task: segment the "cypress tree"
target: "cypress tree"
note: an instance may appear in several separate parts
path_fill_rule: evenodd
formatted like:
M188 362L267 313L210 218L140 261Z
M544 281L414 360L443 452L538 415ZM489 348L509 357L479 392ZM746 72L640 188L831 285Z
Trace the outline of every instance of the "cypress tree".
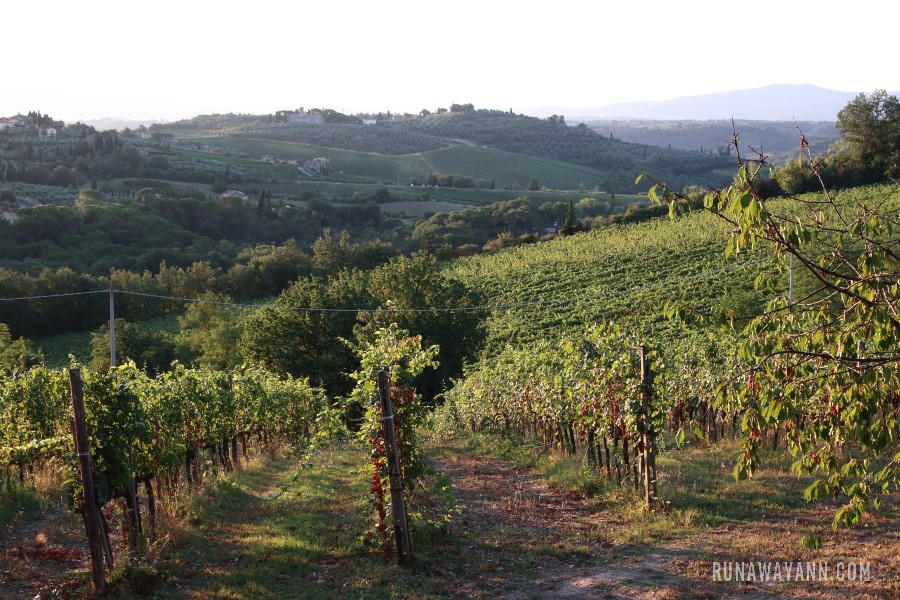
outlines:
M569 200L569 204L566 216L562 227L560 231L561 235L566 236L577 232L579 228L579 224L573 200Z

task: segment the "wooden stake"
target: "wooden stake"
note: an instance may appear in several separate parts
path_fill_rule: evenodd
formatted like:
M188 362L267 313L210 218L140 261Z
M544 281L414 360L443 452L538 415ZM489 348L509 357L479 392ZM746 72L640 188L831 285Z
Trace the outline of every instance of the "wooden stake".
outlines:
M389 377L387 371L382 368L377 375L381 403L383 428L391 496L398 565L412 565L413 559L411 539L407 521L407 515L403 495L403 486L400 465L396 447L395 428L392 408Z
M106 517L102 511L98 509L97 513L98 515L98 523L99 523L102 535L101 540L105 559L108 568L112 570L114 564L109 534L109 527Z
M79 369L69 369L69 376L73 409L73 417L72 426L80 472L83 491L83 506L86 529L92 564L93 583L96 591L102 593L106 591L102 535L99 510L96 503L95 491L90 458L90 450L86 428L86 421L81 378Z
M645 505L646 510L650 510L653 502L657 496L657 490L655 456L655 435L652 422L652 382L649 362L646 355L646 346L643 344L639 345L641 377L642 405L642 423L643 435L642 444L644 469Z
M109 295L109 323L110 345L110 368L116 368L116 341L115 318L114 287L110 280Z

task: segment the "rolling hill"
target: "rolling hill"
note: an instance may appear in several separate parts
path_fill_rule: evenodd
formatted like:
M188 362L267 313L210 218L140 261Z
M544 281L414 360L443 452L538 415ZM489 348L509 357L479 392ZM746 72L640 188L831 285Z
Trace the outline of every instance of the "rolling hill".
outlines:
M227 148L236 157L261 159L265 155L286 160L308 160L322 155L331 161L331 176L335 181L407 184L432 172L461 175L480 181L479 185L523 189L534 177L542 187L561 189L592 188L619 193L639 193L634 182L637 175L647 172L681 187L688 184L718 182L718 170L732 164L723 156L629 143L599 134L586 126L568 127L563 120L534 118L500 111L474 110L467 112L396 116L371 126L343 123L327 123L319 125L292 125L269 123L262 117L210 118L156 128L186 142Z
M610 178L610 172L565 162L488 148L465 145L458 145L412 154L383 154L309 145L295 142L237 137L193 138L199 144L212 144L244 154L261 156L266 155L283 160L305 160L322 155L330 160L334 178L341 181L347 174L378 183L408 185L413 178L421 182L429 172L463 174L474 179L493 182L496 188L524 190L532 176L543 185L555 189L575 189L581 182L588 186L604 185Z

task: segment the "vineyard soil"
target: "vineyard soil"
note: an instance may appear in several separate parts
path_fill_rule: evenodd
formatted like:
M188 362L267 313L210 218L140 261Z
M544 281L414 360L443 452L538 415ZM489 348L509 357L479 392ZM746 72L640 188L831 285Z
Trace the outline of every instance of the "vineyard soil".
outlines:
M779 468L764 469L755 481L736 483L729 477L734 444L661 454L661 495L673 499L669 509L646 517L629 493L597 481L585 483L567 456L543 457L492 439L433 441L425 448L435 467L450 477L460 510L449 530L414 539L417 563L412 570L399 570L362 549L358 535L366 526L364 451L347 445L317 453L284 495L272 496L296 471L296 461L259 457L240 472L211 482L191 500L179 504L164 542L151 547L145 560L114 572L112 598L512 598L795 598L816 599L850 597L891 598L900 594L900 510L894 497L855 531L823 534L824 547L818 554L798 549L796 538L828 521L820 505L789 504L803 484ZM86 598L89 579L85 542L79 537L79 520L56 506L6 527L0 540L0 591L3 598ZM862 583L842 581L761 583L711 582L713 561L751 561L826 561L834 567L840 561L870 561L872 582Z

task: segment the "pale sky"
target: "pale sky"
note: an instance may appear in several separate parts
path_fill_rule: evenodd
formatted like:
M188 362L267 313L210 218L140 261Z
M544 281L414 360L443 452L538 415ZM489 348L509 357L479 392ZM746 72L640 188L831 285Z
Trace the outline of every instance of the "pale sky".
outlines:
M896 63L896 9L883 0L746 2L722 0L619 0L557 0L550 2L482 0L400 0L378 3L349 0L302 1L162 0L135 3L125 0L44 1L39 3L9 2L0 11L0 47L4 58L0 78L0 117L36 109L68 122L106 117L171 120L209 113L271 113L279 109L330 108L344 112L415 112L461 103L528 114L534 107L591 108L618 102L656 100L784 83L811 84L834 90L869 93L878 88L900 90L900 70Z

